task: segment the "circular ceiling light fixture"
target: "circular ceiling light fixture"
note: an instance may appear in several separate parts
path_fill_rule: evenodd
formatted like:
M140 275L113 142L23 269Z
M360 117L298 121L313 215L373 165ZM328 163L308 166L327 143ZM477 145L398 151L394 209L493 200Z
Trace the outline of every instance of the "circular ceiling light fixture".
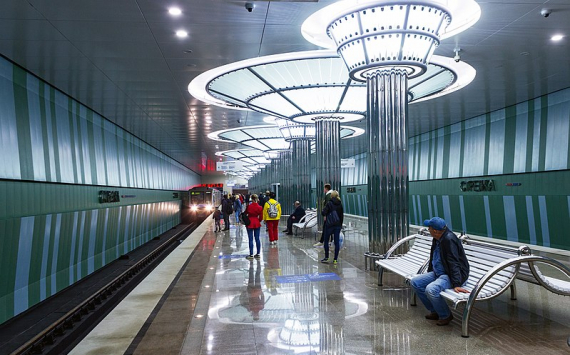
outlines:
M366 81L366 77L378 69L389 70L396 68L404 70L409 78L417 77L427 71L427 66L441 39L454 35L469 27L480 18L480 6L473 0L346 0L330 5L311 15L302 25L303 36L312 43L327 48L334 48L343 58L353 80Z

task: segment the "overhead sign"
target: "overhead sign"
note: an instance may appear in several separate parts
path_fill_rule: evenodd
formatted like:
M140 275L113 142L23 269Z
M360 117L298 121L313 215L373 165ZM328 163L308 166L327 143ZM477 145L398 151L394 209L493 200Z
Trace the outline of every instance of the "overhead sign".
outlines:
M228 161L226 162L216 162L216 170L219 171L239 171L239 170L243 169L243 163L240 161Z
M226 186L229 187L234 187L236 184L235 180L226 180Z
M341 159L341 168L354 168L355 166L355 159L351 159L353 158L349 159Z

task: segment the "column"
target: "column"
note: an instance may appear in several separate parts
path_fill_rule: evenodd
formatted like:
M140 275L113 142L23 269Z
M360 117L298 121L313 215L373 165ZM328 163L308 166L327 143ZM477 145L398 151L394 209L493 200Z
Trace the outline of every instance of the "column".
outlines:
M316 184L317 198L318 224L320 229L323 223L323 217L321 216L322 206L324 199L324 195L323 188L325 183L330 183L333 190L340 190L341 185L340 148L340 122L339 118L322 117L316 119Z
M310 152L311 140L307 139L301 139L292 141L292 146L293 150L292 155L293 182L292 183L293 199L300 201L303 208L314 207L314 203L310 198L311 189L310 160L311 150Z
M367 129L369 141L368 166L368 217L370 250L379 253L384 253L399 239L408 235L408 155L407 92L407 73L399 68L385 71L376 71L368 76L367 83Z
M293 180L292 157L292 151L286 151L281 153L280 158L281 158L282 166L281 170L279 173L281 177L281 189L283 196L281 199L282 214L290 215L293 211L294 196L293 195Z

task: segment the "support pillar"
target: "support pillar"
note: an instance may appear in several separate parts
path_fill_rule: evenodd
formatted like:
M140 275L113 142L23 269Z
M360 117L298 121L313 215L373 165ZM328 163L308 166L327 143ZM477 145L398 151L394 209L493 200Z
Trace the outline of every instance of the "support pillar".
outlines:
M283 195L281 205L283 215L290 215L293 211L294 198L293 193L293 184L292 151L283 151L280 156L282 163L282 168L279 174L281 177L281 190Z
M368 76L367 83L368 96L367 117L367 129L369 141L368 166L368 211L369 239L370 251L384 253L398 240L408 235L408 168L407 75L405 71L400 69L393 69L384 71L375 71Z
M293 150L292 154L293 180L292 187L293 199L300 201L301 205L306 209L310 207L314 207L310 198L311 190L310 157L311 153L310 149L311 145L311 140L307 139L293 140L292 145Z
M324 195L323 188L325 183L330 183L333 190L340 191L341 183L340 146L340 122L339 118L322 117L316 119L316 182L317 202L318 224L320 229L324 221L321 212L323 207Z

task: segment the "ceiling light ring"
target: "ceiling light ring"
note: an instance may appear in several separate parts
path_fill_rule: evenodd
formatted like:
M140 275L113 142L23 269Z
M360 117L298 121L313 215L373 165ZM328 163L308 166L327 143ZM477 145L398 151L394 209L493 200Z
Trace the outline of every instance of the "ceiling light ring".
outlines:
M375 62L375 63L358 67L352 69L349 74L354 81L366 82L368 77L379 71L390 71L394 69L404 69L408 74L408 78L412 79L424 74L427 70L427 65L422 63L406 61L402 61L392 60L393 61Z
M262 97L268 95L281 93L285 93L298 90L318 89L323 88L331 88L338 87L342 88L346 87L346 83L339 83L341 84L333 83L330 84L326 83L324 84L316 84L302 85L291 87L273 89L254 94L247 97L245 103L249 105L250 102L254 100ZM357 85L350 85L353 86L365 86L360 83Z
M378 9L396 6L402 6L406 7L413 6L422 6L435 9L447 14L449 23L452 21L452 15L450 9L445 6L440 2L427 0L385 0L380 4L371 6L370 2L360 3L345 9L333 20L326 26L328 35L328 29L336 22L342 19L357 13L361 14L366 11L374 12Z
M339 41L337 45L339 48L346 45L351 44L360 40L369 39L374 37L392 35L403 35L404 37L412 35L420 36L432 39L434 43L438 46L440 42L438 36L430 32L421 30L410 30L400 29L396 30L390 29L385 30L377 30L373 32L358 35L350 38L343 41Z

